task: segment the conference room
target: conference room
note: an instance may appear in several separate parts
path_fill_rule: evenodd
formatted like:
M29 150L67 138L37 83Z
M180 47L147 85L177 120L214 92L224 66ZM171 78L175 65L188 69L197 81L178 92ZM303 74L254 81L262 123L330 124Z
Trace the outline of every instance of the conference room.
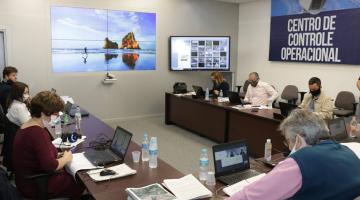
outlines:
M356 19L360 17L360 0L331 1L327 0L108 0L49 0L0 0L0 181L0 199L97 199L101 200L186 199L270 200L274 199L355 199L360 197L360 108L359 99L360 83L358 50L360 29Z

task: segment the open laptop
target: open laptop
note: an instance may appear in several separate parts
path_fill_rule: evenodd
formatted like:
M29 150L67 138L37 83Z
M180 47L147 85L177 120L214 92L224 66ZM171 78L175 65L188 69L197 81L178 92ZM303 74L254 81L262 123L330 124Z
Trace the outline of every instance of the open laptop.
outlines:
M247 144L245 140L241 140L233 142L216 145L212 146L213 152L214 161L215 175L216 179L225 184L230 185L257 175L261 173L254 170L250 169L250 162L249 160Z
M293 110L297 108L298 108L298 106L294 104L291 104L283 102L279 102L279 105L281 113L282 116L287 117L291 112Z
M232 104L239 105L237 104L243 105L243 101L242 101L238 92L228 91L228 97L231 104Z
M340 141L345 139L348 138L348 133L346 127L345 121L343 117L339 118L336 118L328 121L328 126L330 134L330 138L334 139L335 140Z
M201 86L199 86L193 85L192 87L196 94L196 97L199 98L204 98L205 96L205 92Z
M72 117L74 117L75 116L76 108L78 106L74 105L68 101L65 105L65 113L71 116ZM83 117L89 116L89 113L86 111L82 109L80 109L81 115Z
M133 134L124 129L120 127L117 127L113 138L110 147L104 150L96 150L92 148L85 151L84 155L90 162L97 166L102 166L113 163L114 162L120 162L124 160L125 156Z

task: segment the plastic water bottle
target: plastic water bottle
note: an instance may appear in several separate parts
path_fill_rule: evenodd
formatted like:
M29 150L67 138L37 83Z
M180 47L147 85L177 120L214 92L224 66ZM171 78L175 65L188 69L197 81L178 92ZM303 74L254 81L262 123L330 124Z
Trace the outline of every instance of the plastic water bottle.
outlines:
M355 138L357 135L357 130L358 132L357 127L358 124L357 123L356 116L353 116L351 121L350 124L350 136L351 138Z
M219 95L219 97L223 97L223 92L224 91L220 90Z
M145 131L144 135L144 139L142 145L142 161L149 161L149 144L148 135Z
M209 101L209 88L206 88L205 96L205 100L208 101Z
M268 162L270 162L271 161L272 147L271 139L267 139L266 144L265 142L265 146L264 159Z
M76 132L80 137L81 135L81 111L79 106L76 107L75 118L75 126Z
M209 162L207 150L206 148L202 148L200 154L199 167L200 165L199 173L199 177L200 181L205 181L207 180L208 172L208 166Z
M271 97L270 99L269 97L268 102L268 108L271 109L273 108L272 105L273 102Z
M150 141L149 150L149 156L150 154L149 163L149 167L152 168L157 168L157 163L158 165L157 160L158 153L157 138L155 137L151 137Z
M55 132L56 138L60 138L62 133L61 123L61 119L60 116L56 118L54 122L55 122Z

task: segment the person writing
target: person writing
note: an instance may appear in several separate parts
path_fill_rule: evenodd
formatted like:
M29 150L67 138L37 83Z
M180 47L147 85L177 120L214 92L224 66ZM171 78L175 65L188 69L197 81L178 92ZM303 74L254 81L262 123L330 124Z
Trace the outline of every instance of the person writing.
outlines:
M319 140L324 136L329 134L326 122L317 115L306 110L297 109L292 111L288 118L283 121L280 126L280 130L285 137L288 147L291 152L288 158L278 164L273 170L257 181L247 186L226 200L280 200L284 199L303 200L321 200L330 199L343 200L354 199L360 195L360 161L356 154L347 147L331 140Z
M215 95L218 96L220 95L220 91L222 91L223 95L223 97L227 97L227 94L229 90L229 85L224 78L222 74L223 73L217 72L212 72L211 74L211 78L213 82L213 87L211 91L210 92Z
M326 96L324 91L322 91L322 87L320 79L316 77L312 77L308 82L309 86L309 93L306 93L302 102L299 106L302 109L309 110L307 111L313 112L318 115L323 119L332 119L333 108L334 108L333 104L330 98Z
M260 80L259 74L257 72L253 72L249 74L249 78L248 79L250 83L247 90L244 100L246 102L248 102L256 106L267 106L269 102L273 102L277 99L278 95L278 92L269 84Z
M30 98L28 85L25 84L21 82L15 82L17 83L13 83L8 101L7 105L8 109L6 116L10 122L14 123L18 126L20 126L26 122L26 121L30 120L31 116L27 106L29 103Z
M30 106L31 119L23 124L17 132L14 140L12 157L15 176L15 181L18 189L25 198L36 198L36 185L34 181L25 179L26 176L34 175L40 173L46 173L50 174L48 182L48 194L49 198L62 198L79 199L84 191L84 187L80 182L76 183L72 176L67 173L63 167L73 159L71 151L65 151L61 157L58 157L58 152L52 143L49 135L45 128L46 124L50 122L51 118L51 115L58 115L58 113L64 109L64 103L58 95L49 91L39 92L31 101Z

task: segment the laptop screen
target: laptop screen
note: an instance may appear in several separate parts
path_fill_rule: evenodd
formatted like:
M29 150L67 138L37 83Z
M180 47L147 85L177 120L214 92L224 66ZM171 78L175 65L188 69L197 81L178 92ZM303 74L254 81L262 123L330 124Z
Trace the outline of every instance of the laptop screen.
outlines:
M250 168L248 152L246 141L242 140L240 141L217 145L213 146L214 162L214 164L216 176L220 176L229 174L240 171L245 170Z
M121 158L124 158L128 148L130 142L132 137L132 134L124 129L117 127L115 133L114 137L111 144L111 150Z

